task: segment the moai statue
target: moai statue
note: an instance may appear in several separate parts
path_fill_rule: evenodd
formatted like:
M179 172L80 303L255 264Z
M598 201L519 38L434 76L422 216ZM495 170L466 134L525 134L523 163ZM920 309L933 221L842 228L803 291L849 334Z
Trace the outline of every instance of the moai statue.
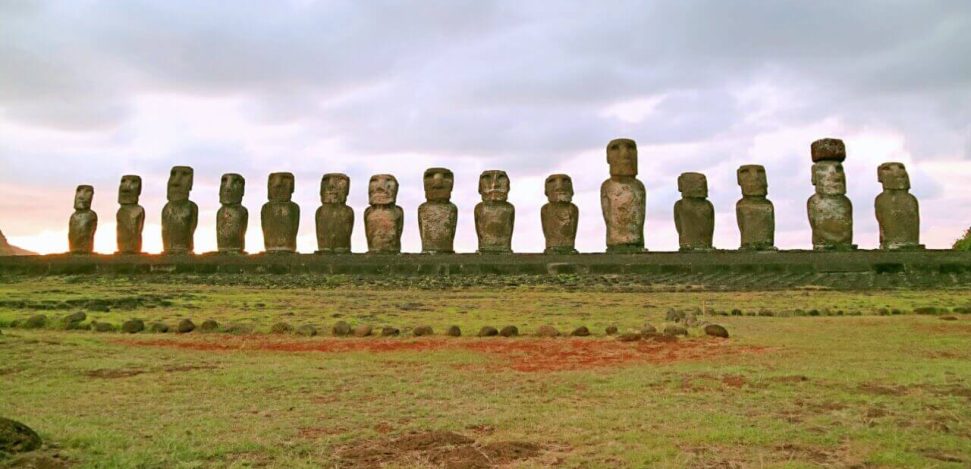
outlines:
M173 255L186 254L191 254L194 249L194 234L198 220L198 206L188 198L193 185L193 168L185 166L175 166L171 170L167 186L167 202L163 209L161 218L162 228L163 254Z
M845 174L841 163L846 159L845 145L841 139L820 139L811 144L811 155L814 163L812 167L812 182L815 187L815 194L807 200L807 210L812 232L812 242L815 250L852 250L857 248L853 243L853 223L852 204L846 196L846 185Z
M707 180L704 174L693 172L681 173L678 179L678 188L683 197L674 204L674 218L677 231L679 235L680 251L701 251L713 249L712 243L714 227L714 207L707 198L708 194Z
M116 231L117 249L119 254L138 254L142 252L142 233L144 225L145 215L144 208L138 204L142 188L142 181L140 176L134 175L123 175L121 179L118 194L118 202L120 206L116 214L117 227Z
M742 192L742 198L736 203L736 217L741 236L741 250L775 250L774 243L774 232L775 228L774 207L771 201L767 200L767 180L765 168L761 165L743 165L737 169L737 180Z
M71 254L91 254L93 250L94 239L97 227L98 220L97 215L91 208L94 191L93 187L89 185L77 185L74 201L75 212L71 216L69 222L69 250Z
M287 172L270 173L268 180L268 202L263 205L261 212L261 221L266 252L271 254L276 253L296 253L296 239L298 231L300 218L300 210L298 205L291 200L295 185L294 174Z
M571 177L565 174L552 174L545 180L545 194L549 201L541 209L541 221L546 243L545 254L576 254L575 243L579 214L578 207L572 203L574 192Z
M475 206L474 211L475 225L478 238L478 253L511 253L511 243L514 226L515 216L514 206L507 201L510 186L510 182L506 172L497 170L491 170L481 173L479 183L479 191L483 200Z
M245 190L245 180L243 176L233 173L222 174L219 194L221 207L217 212L216 228L218 252L224 254L243 254L245 250L245 236L248 226L248 210L241 204Z
M322 176L320 188L320 196L322 205L317 209L315 217L318 247L317 254L343 254L350 253L352 232L354 223L354 211L346 203L349 192L350 180L347 175L338 173L329 173Z
M626 252L642 252L644 248L644 228L646 212L646 191L643 184L636 177L638 172L637 149L635 141L628 139L615 139L607 144L607 161L610 167L610 178L601 185L601 204L606 227L607 253Z
M458 213L458 209L450 200L454 182L453 172L444 168L431 168L425 171L423 179L426 198L426 202L421 204L418 209L418 220L422 246L422 252L430 254L454 253L454 240L456 232Z
M365 211L365 228L368 245L368 252L376 254L398 254L401 250L401 238L404 221L404 213L401 207L396 205L396 201L399 185L395 177L389 174L380 174L372 176L369 182L369 206Z
M902 163L894 162L882 163L878 168L878 181L883 185L883 192L875 198L875 212L879 224L880 242L881 249L897 250L914 249L924 249L923 245L919 244L919 208L918 201L915 196L909 193L910 185L909 177L905 167Z

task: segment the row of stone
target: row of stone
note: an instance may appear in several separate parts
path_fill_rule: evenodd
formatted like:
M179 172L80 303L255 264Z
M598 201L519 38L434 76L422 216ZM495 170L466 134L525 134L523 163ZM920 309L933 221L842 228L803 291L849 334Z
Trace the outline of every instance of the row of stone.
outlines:
M806 203L815 250L854 250L852 204L846 196L846 183L842 163L846 156L845 145L839 139L822 139L811 144L813 196ZM615 139L606 146L611 177L601 185L601 201L608 252L638 252L644 250L644 228L646 212L646 189L637 178L637 148L633 139ZM878 167L878 178L884 189L875 202L882 249L919 249L919 211L917 199L909 193L910 181L903 163L885 163ZM505 171L492 170L481 173L478 188L483 200L473 209L480 253L510 253L516 208L507 201L511 183ZM452 253L459 210L450 200L454 182L453 172L444 168L431 168L424 172L425 201L417 210L423 253ZM767 199L766 169L760 165L743 165L736 171L743 198L736 203L736 216L741 235L741 249L774 250L775 215L773 203ZM713 250L714 208L709 199L706 175L689 171L678 176L678 188L683 196L674 205L674 218L681 250ZM364 213L368 253L400 253L405 212L396 203L399 183L392 174L373 175L368 186L369 206ZM351 180L345 174L324 174L320 188L321 206L316 210L317 253L350 253L354 212L346 203ZM167 203L162 211L162 235L164 254L192 254L199 209L189 198L194 176L192 168L178 165L171 170L167 188ZM301 208L293 202L294 176L290 173L271 173L268 179L268 201L261 209L261 225L267 253L295 253ZM556 173L545 180L546 203L540 211L547 253L574 253L579 211L572 201L574 193L570 176ZM224 174L221 181L216 227L218 251L222 253L244 253L249 211L242 205L245 181L240 174ZM119 253L141 253L145 211L138 203L142 184L140 176L128 175L121 178L118 200L121 206L117 213L117 241ZM91 210L92 186L78 186L69 227L70 253L91 254L98 216Z

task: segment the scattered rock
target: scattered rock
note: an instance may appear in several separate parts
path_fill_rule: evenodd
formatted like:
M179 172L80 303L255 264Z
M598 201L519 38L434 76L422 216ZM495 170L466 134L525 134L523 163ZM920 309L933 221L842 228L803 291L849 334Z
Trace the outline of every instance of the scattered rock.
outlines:
M93 322L92 325L93 330L97 332L115 332L115 327L112 323L98 322Z
M590 335L590 333L589 329L585 326L580 326L571 332L571 336L578 337L586 337Z
M288 323L284 322L279 322L272 325L270 331L275 334L290 334L294 332L293 326Z
M332 335L338 337L344 337L350 335L352 331L352 329L348 323L344 321L338 321L332 328Z
M664 328L664 335L671 336L687 336L687 329L681 326L673 325L669 325Z
M499 331L495 328L491 326L483 326L479 331L477 335L479 337L491 337L499 335Z
M42 442L39 436L34 430L19 422L5 418L0 417L0 454L5 453L14 454L32 451L39 448Z
M315 337L318 333L317 329L314 326L307 324L299 326L296 330L296 334L307 337Z
M145 325L143 320L139 319L131 319L124 322L121 328L122 332L128 333L132 334L141 332L145 330Z
M354 336L359 337L369 337L372 333L372 327L369 325L363 324L355 327L353 331Z
M640 333L634 332L628 332L624 333L617 337L617 340L624 342L629 342L638 341L642 338Z
M729 334L726 328L720 325L716 324L710 324L704 327L704 333L709 336L724 338L729 338Z
M517 327L513 325L509 325L504 327L499 331L499 335L503 337L515 337L519 335L519 331Z
M647 323L642 327L641 331L641 335L645 337L652 336L657 334L657 328L652 325L648 323Z
M561 334L555 327L548 325L543 325L538 328L536 335L540 337L557 337Z
M428 336L433 335L433 330L431 326L425 325L414 327L413 331L413 335L417 337L420 336Z
M665 321L674 322L679 322L685 319L685 313L672 308L667 310L665 317Z
M182 319L178 324L176 330L179 333L188 333L193 331L196 327L191 319Z
M87 315L82 311L70 314L62 318L61 322L64 329L69 330L73 330L80 329L80 324L87 319Z
M942 316L941 315L940 320L951 321L955 321L959 319L955 316L949 316L951 315L947 316Z
M608 326L605 330L606 335L611 336L617 334L619 328L615 325L610 325L612 326Z
M456 325L452 325L447 329L446 334L447 336L456 337L460 337L461 335L461 329Z
M200 332L214 332L218 330L219 326L218 322L212 319L206 319L199 327Z
M390 326L386 326L382 328L381 335L383 337L395 337L400 335L400 329Z
M32 316L23 322L22 327L26 329L36 329L45 327L47 325L48 319L45 315L42 314L38 315Z
M168 325L164 323L158 322L153 322L149 327L150 332L155 333L168 333L170 329Z

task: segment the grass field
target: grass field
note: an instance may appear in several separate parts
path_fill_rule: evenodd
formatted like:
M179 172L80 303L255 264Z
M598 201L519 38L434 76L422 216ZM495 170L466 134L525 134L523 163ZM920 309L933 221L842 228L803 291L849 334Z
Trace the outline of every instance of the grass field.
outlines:
M237 285L117 278L54 277L4 280L0 288L0 414L35 427L49 446L28 459L6 459L7 464L45 463L55 467L514 467L963 467L971 466L971 315L960 314L971 304L971 290L842 292L810 290L762 292L656 292L627 288L568 288L520 285L423 289L344 283L289 286L258 281ZM668 308L700 309L732 332L731 340L706 338L696 329L679 342L620 342L603 334L606 325L638 330L646 321L662 327ZM253 334L125 334L59 330L56 318L84 309L89 319L117 324L132 317L174 325L181 318L211 319ZM470 337L482 326L516 325L526 335L545 323L566 331L586 324L595 334L586 338L451 338L441 335L453 323ZM402 328L400 338L334 338L326 331L336 321ZM316 325L324 336L310 338L266 333L275 322ZM44 329L7 328L12 321L43 313L52 320ZM415 338L407 332L419 323L434 327L436 336Z

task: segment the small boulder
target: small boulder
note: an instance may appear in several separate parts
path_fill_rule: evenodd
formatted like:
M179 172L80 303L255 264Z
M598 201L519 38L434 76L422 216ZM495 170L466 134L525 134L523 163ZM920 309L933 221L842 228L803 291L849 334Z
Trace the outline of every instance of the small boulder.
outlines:
M640 331L641 335L645 337L652 336L657 334L657 328L652 325L648 323L643 326Z
M664 328L664 335L671 336L687 336L688 334L687 329L681 326L673 325L669 325Z
M519 335L519 331L517 327L513 325L509 325L504 327L499 331L499 335L503 337L515 337Z
M160 322L153 322L149 327L150 332L155 333L168 333L170 329L168 325L164 323Z
M92 327L95 332L115 332L115 327L112 323L98 322L93 322Z
M608 326L605 330L606 335L610 336L614 335L618 333L618 327L615 325L610 325L612 326Z
M536 335L540 337L557 337L561 334L555 327L548 325L543 325L538 328Z
M194 331L196 327L191 319L182 319L178 324L176 330L179 333L188 333Z
M47 325L48 319L45 315L41 314L32 316L23 322L22 327L28 329L37 329L45 327Z
M428 336L433 335L433 330L431 326L425 325L414 327L413 331L413 335L417 337L420 336Z
M219 326L218 322L212 319L206 319L199 327L200 332L215 332L218 330Z
M675 322L679 322L685 319L685 313L672 308L667 310L665 317L665 321Z
M369 337L372 333L372 327L366 324L362 324L355 327L353 333L355 337Z
M627 332L618 336L616 340L623 342L632 342L641 340L641 334L636 332Z
M298 327L295 331L297 335L308 337L315 337L318 333L317 329L313 325L305 324Z
M42 442L38 434L33 430L20 422L5 418L0 417L0 453L14 454L32 451L40 448Z
M395 337L400 335L400 329L390 326L386 326L382 328L381 335L383 337Z
M294 330L293 326L288 323L284 322L279 322L272 325L270 331L274 334L293 334Z
M452 325L447 329L446 334L447 336L456 337L460 337L461 335L461 329L456 325Z
M495 327L489 326L483 326L479 331L477 335L479 337L491 337L499 335L499 331Z
M345 337L351 334L352 329L348 323L344 321L338 321L332 328L332 335L338 337Z
M122 332L132 334L141 332L145 330L145 325L143 320L139 319L131 319L124 322L121 328Z
M64 329L69 330L73 330L80 329L80 324L87 319L87 315L82 311L70 314L62 318L61 322Z
M704 333L709 336L716 337L725 338L729 338L729 334L726 328L720 325L716 324L709 324L704 327Z
M586 337L590 335L590 333L589 329L585 326L581 326L571 331L571 336L578 337Z

